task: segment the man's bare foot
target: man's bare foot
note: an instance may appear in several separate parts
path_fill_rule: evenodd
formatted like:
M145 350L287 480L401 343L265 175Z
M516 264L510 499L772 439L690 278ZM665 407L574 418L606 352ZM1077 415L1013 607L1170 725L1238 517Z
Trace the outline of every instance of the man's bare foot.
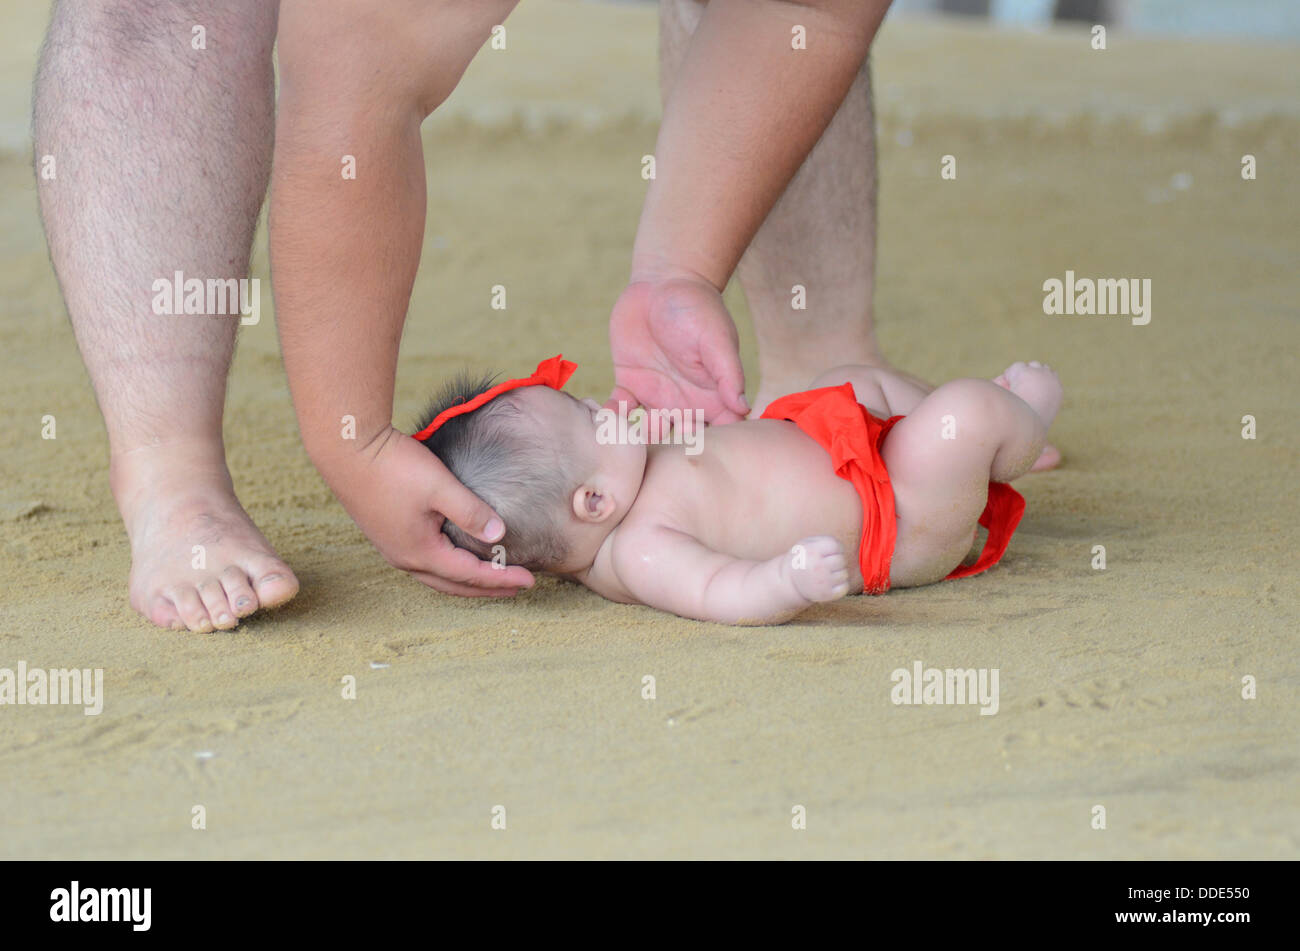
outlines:
M760 419L770 403L783 396L806 389L809 381L815 377L805 377L798 375L790 375L777 378L770 374L763 374L760 378L760 386L751 403L751 411L747 419Z
M238 501L219 445L192 443L151 446L112 457L111 484L131 542L132 562L129 585L130 605L157 626L200 633L233 629L241 619L262 608L276 607L292 599L299 589L298 581L249 518Z
M775 371L763 372L760 377L760 384L748 418L758 420L770 403L783 396L808 389L816 379L833 366L849 364L885 370L910 382L927 393L934 389L933 385L913 375L897 369L881 358L842 359L810 370L801 370L795 367L784 366Z
M1033 409L1049 429L1062 405L1063 389L1058 376L1049 366L1035 361L1015 363L993 381L1018 396Z

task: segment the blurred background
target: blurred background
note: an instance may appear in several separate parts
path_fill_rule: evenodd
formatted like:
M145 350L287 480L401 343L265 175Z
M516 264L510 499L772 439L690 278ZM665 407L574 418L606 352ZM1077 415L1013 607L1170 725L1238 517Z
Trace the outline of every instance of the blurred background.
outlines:
M1240 0L1233 2L1218 0L894 0L895 15L930 14L934 13L985 17L997 24L1043 26L1054 20L1114 25L1134 32L1194 36L1221 36L1300 39L1300 5L1292 0Z
M1056 21L1114 25L1135 32L1190 36L1224 36L1300 40L1300 4L1292 0L1238 0L1232 3L1221 0L894 0L890 16L941 15L980 17L999 25L1042 27ZM657 0L606 0L618 3L653 3Z

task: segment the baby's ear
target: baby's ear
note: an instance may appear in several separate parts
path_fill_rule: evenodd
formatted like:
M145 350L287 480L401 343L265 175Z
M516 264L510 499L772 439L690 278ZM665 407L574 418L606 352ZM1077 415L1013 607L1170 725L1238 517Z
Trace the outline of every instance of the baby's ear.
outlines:
M602 522L614 512L616 507L615 501L610 495L601 493L591 485L585 485L578 488L575 492L572 499L572 508L575 516L581 521L592 523Z

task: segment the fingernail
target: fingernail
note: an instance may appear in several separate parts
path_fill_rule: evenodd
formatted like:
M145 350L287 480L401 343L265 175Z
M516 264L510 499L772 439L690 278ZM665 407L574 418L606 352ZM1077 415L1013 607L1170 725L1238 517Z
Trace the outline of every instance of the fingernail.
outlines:
M498 518L494 517L488 521L485 527L483 537L485 541L494 542L503 537L505 530L503 522Z

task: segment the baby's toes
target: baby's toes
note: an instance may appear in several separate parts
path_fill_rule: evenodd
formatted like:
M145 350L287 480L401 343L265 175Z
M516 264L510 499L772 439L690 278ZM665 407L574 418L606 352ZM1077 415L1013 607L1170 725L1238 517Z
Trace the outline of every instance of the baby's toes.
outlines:
M1016 362L1007 367L1002 374L995 378L993 382L1007 389L1012 389L1016 380L1027 366L1025 362Z

